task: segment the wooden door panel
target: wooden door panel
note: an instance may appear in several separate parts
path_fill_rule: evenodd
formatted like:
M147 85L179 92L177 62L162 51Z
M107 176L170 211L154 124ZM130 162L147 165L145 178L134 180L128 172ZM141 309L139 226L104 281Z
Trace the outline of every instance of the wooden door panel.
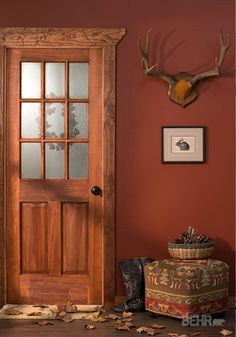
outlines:
M62 229L63 237L63 273L80 274L80 273L87 274L88 272L88 235L89 231L88 226L88 203L63 203L62 207L63 219L63 231Z
M51 276L61 276L61 251L62 247L61 240L61 202L56 202L48 201L47 214L48 219L47 224L47 237L48 235L47 241L48 245L47 246L47 250L48 274Z
M8 52L7 61L8 85L7 89L8 99L8 147L7 151L8 169L8 231L7 235L8 255L8 281L7 298L10 303L63 303L70 301L83 304L96 303L102 303L102 227L103 223L102 210L102 196L94 196L89 191L94 184L102 187L103 176L102 161L102 69L102 49L95 49L49 50L39 49L35 50L21 49L14 49ZM65 98L52 98L45 97L45 84L41 85L41 98L34 99L20 98L20 72L22 62L41 62L42 84L44 80L45 62L60 62L65 64ZM64 139L47 139L45 131L45 117L44 104L50 101L63 103L67 107L72 102L87 102L89 119L88 123L89 137L85 139L69 139L69 115L66 107L64 112ZM70 99L68 91L68 80L69 62L89 62L89 99ZM37 102L41 105L40 126L41 130L40 137L35 139L21 138L21 102ZM38 179L27 178L21 179L21 153L20 149L22 143L40 143L41 154L40 175ZM45 146L48 142L55 143L64 142L64 178L56 179L46 179L45 174ZM69 157L69 147L72 142L77 144L82 143L88 144L88 155L89 161L88 178L70 179L68 174L71 161Z
M21 295L21 303L42 303L65 304L68 298L74 303L85 304L91 303L91 289L90 291L91 284L88 276L81 277L78 281L78 278L76 277L62 275L58 283L58 277L43 275L31 274L20 275L20 289L19 291ZM48 297L50 300L49 302Z
M82 202L88 200L89 196L89 184L88 180L76 181L70 181L70 187L68 190L68 181L59 180L61 181L49 180L40 181L28 179L26 180L21 180L20 185L20 201L38 201L40 197L40 201L49 201L47 200L55 201L55 200L59 201L63 200L76 201Z
M47 230L46 226L47 222L47 203L22 203L21 206L21 267L21 274L30 273L47 273Z

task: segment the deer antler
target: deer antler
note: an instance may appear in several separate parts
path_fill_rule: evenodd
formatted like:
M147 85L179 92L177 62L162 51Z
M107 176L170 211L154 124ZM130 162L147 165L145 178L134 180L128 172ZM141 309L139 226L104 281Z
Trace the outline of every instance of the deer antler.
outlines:
M147 32L146 41L146 45L145 50L142 48L141 43L141 39L139 38L138 42L138 46L140 50L143 57L142 60L142 66L144 70L146 75L152 76L164 79L166 81L170 84L174 84L175 83L175 79L170 75L166 73L162 72L159 72L153 69L157 66L157 64L150 66L149 62L150 46L150 37L151 29Z
M229 49L230 43L229 35L228 34L226 35L227 39L227 41L224 45L224 42L222 30L220 26L220 32L219 36L220 40L220 51L219 58L217 58L215 59L216 67L215 69L198 74L194 76L193 77L190 81L190 82L192 85L202 79L215 76L219 76L221 73L221 67L223 63L225 55L228 49Z

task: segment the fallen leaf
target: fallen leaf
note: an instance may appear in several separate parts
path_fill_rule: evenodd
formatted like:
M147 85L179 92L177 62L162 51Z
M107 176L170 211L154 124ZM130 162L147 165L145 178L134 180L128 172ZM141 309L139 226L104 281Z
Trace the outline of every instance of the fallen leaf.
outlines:
M72 322L74 320L71 315L67 314L63 315L65 316L60 317L60 320L64 321L66 323Z
M184 334L180 334L182 335L178 335L178 337L188 337L188 335Z
M177 333L168 333L168 335L172 337L176 337L180 335Z
M11 309L7 309L4 313L6 315L21 315L24 313L18 310Z
M148 335L153 336L160 333L160 331L159 333L156 329L150 328L148 328L146 332L147 334Z
M119 327L119 325L115 327L116 330L125 331L130 331L130 327L127 325L120 325Z
M31 306L34 306L32 307L41 308L48 308L48 305L35 304Z
M125 324L123 324L122 320L121 323L121 324L125 325L129 327L130 328L135 328L135 324L134 326L133 323L129 322L125 322Z
M126 318L122 318L122 321L125 322L129 322L133 321L133 317L128 317Z
M99 317L95 317L91 319L92 322L101 323L108 321L107 320L107 319L101 316L97 316Z
M132 317L133 315L133 313L131 312L123 312L122 315L123 320L125 318Z
M106 312L105 308L98 306L96 308L95 306L95 311L98 311L100 313L98 314L102 314L106 313Z
M43 320L35 322L37 324L41 326L52 325L54 325L54 323L50 321L46 320Z
M122 325L123 323L124 322L120 319L118 319L114 321L114 324L118 325ZM127 323L128 323L128 322L127 321Z
M119 319L120 321L121 317L118 315L112 314L108 314L110 315L105 316L105 318L114 320L118 320Z
M65 309L63 308L66 306L61 305L57 305L58 310L57 308L58 312L59 312Z
M42 312L30 312L32 313L27 313L27 316L42 316L43 315Z
M155 329L162 329L166 328L166 326L158 324L153 324L151 327Z
M232 335L232 331L225 329L223 329L219 332L224 336L228 336Z
M85 327L87 330L94 330L95 328L95 326L90 324L86 324Z
M61 318L65 316L67 314L66 311L62 310L64 311L60 311L58 314L58 317Z
M68 313L74 313L78 312L76 306L71 303L72 302L67 302L67 305L66 305L64 310Z
M199 332L193 332L195 333L191 333L191 335L192 337L201 335L201 333Z
M148 328L143 326L140 327L135 330L140 334L143 332L147 332Z

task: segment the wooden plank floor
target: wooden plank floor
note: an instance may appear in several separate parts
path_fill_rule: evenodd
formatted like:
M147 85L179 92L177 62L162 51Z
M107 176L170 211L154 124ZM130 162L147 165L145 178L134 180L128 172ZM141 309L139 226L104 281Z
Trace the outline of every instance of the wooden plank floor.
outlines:
M41 326L35 324L35 320L0 320L0 336L19 337L59 337L63 336L68 337L117 337L121 336L126 337L135 335L140 336L136 331L136 329L133 329L129 332L118 331L114 329L114 325L112 321L101 323L96 323L96 329L91 331L85 329L84 325L90 321L78 320L69 323L65 323L57 320L53 320L54 325ZM226 321L222 327L213 326L183 327L181 320L159 315L155 316L148 312L134 314L134 318L133 323L137 326L149 326L153 324L163 324L167 328L160 330L161 334L156 335L162 337L170 337L169 333L174 333L185 334L189 336L196 331L201 333L200 337L212 337L223 336L218 332L223 328L233 331L231 336L235 336L235 313L233 309L229 309L223 318ZM147 336L146 334L142 334L142 336Z

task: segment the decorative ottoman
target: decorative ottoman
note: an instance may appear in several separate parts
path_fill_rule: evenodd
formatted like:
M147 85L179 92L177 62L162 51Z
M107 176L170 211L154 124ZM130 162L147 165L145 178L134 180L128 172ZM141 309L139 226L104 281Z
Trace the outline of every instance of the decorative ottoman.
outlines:
M161 314L167 315L179 318L188 317L194 315L198 315L209 314L227 310L228 294L228 287L229 267L225 262L210 259L204 260L184 260L164 259L166 260L155 261L145 266L144 270L145 276L145 302L146 310Z

